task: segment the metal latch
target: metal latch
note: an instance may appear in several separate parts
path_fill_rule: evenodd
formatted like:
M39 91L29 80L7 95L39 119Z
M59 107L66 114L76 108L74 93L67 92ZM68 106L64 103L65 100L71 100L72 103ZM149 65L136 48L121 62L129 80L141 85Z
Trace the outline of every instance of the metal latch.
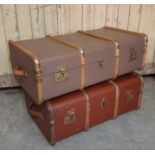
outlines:
M127 102L132 102L134 100L135 96L135 95L133 91L134 90L129 90L125 92L127 93L126 94Z
M104 110L107 105L107 102L105 98L104 97L101 101L101 109Z
M67 80L68 76L67 69L66 65L65 65L58 67L58 69L59 71L52 76L54 76L54 80L55 82L59 82Z
M64 124L66 125L71 123L75 121L75 109L70 109L72 110L67 111L67 113L64 118Z
M103 64L104 60L103 59L99 59L98 62L98 66L102 68L103 68Z
M136 49L131 48L129 54L129 62L136 60L137 56L137 54L135 50Z

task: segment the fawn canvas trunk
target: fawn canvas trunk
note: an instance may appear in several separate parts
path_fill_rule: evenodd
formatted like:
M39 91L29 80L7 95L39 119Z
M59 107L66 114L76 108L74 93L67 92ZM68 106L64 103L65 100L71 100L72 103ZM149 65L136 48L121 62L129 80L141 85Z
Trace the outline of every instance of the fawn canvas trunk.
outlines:
M17 80L26 92L32 97L36 104L41 104L48 99L52 98L69 93L76 90L81 90L87 87L101 82L110 79L114 79L118 76L126 74L136 70L142 68L146 51L146 47L147 43L146 35L138 33L125 31L121 31L118 29L106 28L91 31L83 32L80 31L75 33L57 36L48 36L45 38L34 39L21 41L9 41L10 53L12 66L14 75Z

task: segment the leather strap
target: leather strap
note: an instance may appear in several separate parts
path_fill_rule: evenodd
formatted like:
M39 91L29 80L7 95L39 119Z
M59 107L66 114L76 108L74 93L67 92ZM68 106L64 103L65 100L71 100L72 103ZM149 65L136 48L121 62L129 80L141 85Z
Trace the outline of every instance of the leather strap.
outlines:
M114 43L115 47L115 58L116 56L115 60L115 64L114 75L113 79L114 79L118 76L119 66L119 60L120 62L119 58L120 60L119 56L120 54L119 43L118 42L114 40L109 37L103 36L105 37L97 35L90 32L78 31L79 33L93 37L104 40L108 41L112 41L110 42Z
M84 95L86 99L86 117L85 130L86 132L89 128L90 116L90 100L88 94L87 95L86 91L82 90L82 92Z
M85 84L85 57L83 49L78 45L75 44L65 40L59 38L53 37L55 36L48 35L47 37L56 41L63 44L68 46L71 47L78 49L80 53L80 59L81 63L80 61L81 65L81 76L80 89L82 90L84 88Z
M41 112L33 110L32 107L33 109L33 104L31 100L33 99L30 99L29 101L28 96L26 96L27 101L26 99L27 105L26 103L27 107L27 110L29 114L33 117L37 117L43 120L44 118L43 114Z
M110 80L109 83L111 83L115 88L116 92L116 96L115 99L116 97L115 104L114 113L113 118L115 119L116 118L118 114L119 102L120 91L119 87L114 81Z

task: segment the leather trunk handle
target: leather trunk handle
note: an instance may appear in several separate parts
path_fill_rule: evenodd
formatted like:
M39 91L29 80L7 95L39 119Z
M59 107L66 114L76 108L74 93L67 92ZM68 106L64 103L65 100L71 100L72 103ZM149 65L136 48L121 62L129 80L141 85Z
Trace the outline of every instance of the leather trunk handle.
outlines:
M43 120L44 118L44 116L39 112L35 111L31 109L29 109L29 112L31 116L36 117L37 117Z
M43 114L41 112L33 110L33 104L31 102L30 105L27 105L27 109L29 113L32 117L37 117L43 120L44 118Z
M18 67L15 67L12 69L13 73L14 76L21 77L26 77L28 75L25 71L21 69L17 66Z

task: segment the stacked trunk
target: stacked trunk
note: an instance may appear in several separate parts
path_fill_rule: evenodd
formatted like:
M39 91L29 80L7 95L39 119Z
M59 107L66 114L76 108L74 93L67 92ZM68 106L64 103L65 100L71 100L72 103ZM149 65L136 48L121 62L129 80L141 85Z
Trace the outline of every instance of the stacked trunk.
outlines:
M88 128L105 121L116 117L121 114L140 107L140 103L142 95L143 80L141 76L132 72L134 71L143 69L146 52L147 42L147 36L144 34L107 27L104 28L85 32L81 31L71 34L59 36L48 36L45 38L21 41L13 42L15 41L9 41L13 72L16 78L24 89L26 96L26 103L28 112L50 143L54 144L57 141L83 130L88 130Z

